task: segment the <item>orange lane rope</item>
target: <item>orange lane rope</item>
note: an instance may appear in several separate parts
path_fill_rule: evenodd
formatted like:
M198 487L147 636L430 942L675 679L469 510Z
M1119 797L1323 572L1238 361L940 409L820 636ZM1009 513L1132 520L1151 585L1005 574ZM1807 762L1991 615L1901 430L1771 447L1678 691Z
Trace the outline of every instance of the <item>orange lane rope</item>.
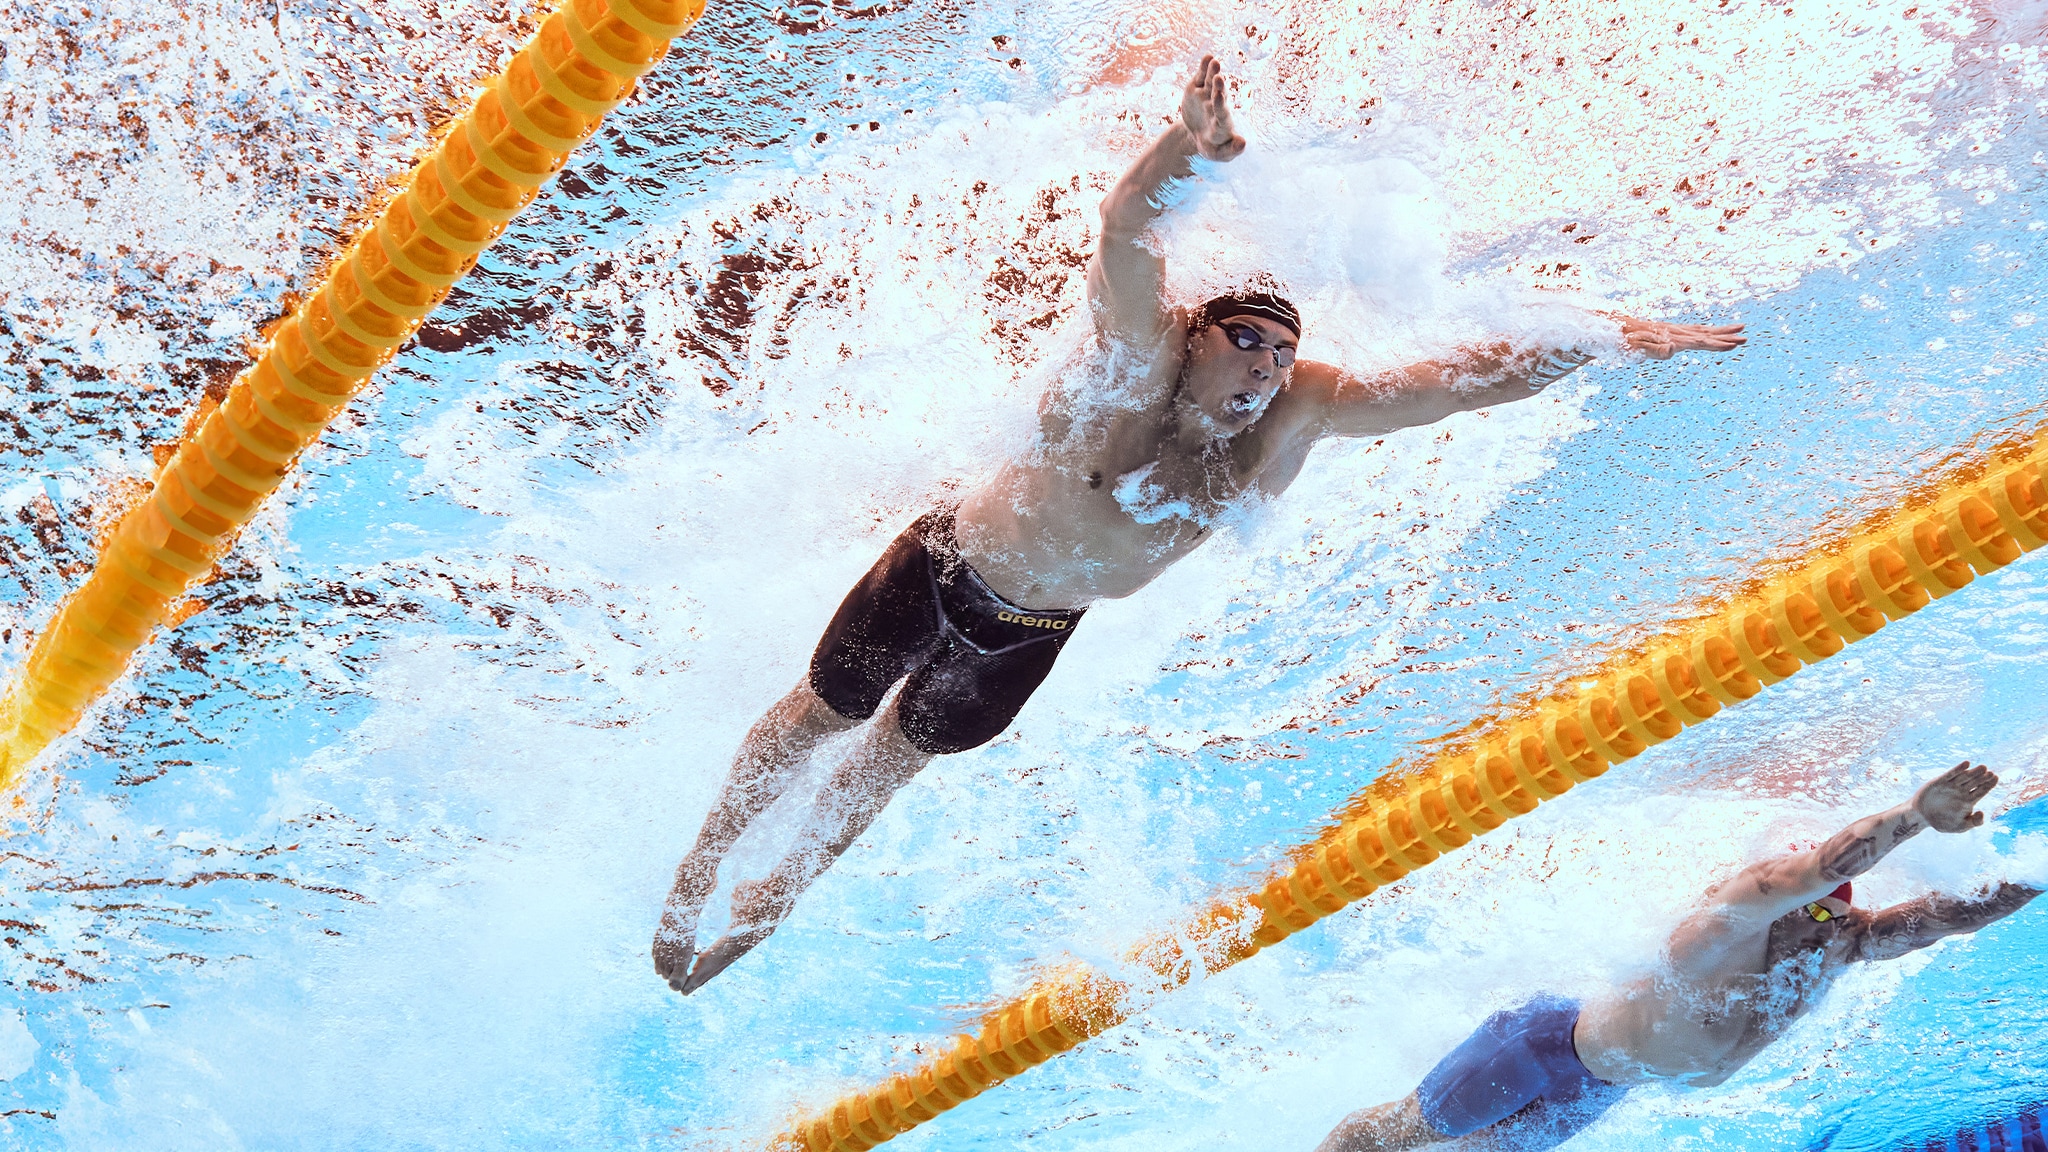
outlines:
M212 566L297 460L382 365L388 361L540 189L701 14L705 0L567 0L484 88L473 106L414 170L402 191L355 240L316 289L276 328L255 363L234 382L223 401L183 439L157 476L150 496L118 522L86 583L67 599L40 635L0 707L0 787L12 786L41 749L70 728L124 670L129 659Z
M1569 692L1520 703L1427 751L1410 770L1387 773L1352 798L1320 836L1291 854L1292 864L1258 890L1225 892L1173 930L1151 938L1132 953L1129 978L1075 963L1052 972L1023 995L983 1015L978 1034L960 1036L947 1052L867 1090L853 1091L784 1131L770 1143L777 1152L864 1152L1121 1023L1162 993L1250 956L1626 760L1927 605L2048 542L2048 449L2033 434L2001 445L1920 485L1898 508L1692 616L1571 681Z

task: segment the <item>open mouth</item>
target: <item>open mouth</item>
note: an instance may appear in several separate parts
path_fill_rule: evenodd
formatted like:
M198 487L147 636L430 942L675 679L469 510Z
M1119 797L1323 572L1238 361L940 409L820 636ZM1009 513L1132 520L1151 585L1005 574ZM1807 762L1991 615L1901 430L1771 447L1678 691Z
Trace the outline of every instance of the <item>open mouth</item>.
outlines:
M1256 392L1245 391L1233 395L1227 403L1226 408L1231 414L1241 416L1253 414L1258 409L1260 402L1260 396Z

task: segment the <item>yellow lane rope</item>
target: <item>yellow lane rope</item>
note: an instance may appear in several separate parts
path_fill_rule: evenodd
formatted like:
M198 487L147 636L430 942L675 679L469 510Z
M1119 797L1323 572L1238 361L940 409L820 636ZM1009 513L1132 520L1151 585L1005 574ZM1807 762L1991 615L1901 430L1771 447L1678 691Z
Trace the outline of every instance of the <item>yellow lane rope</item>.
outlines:
M223 401L185 436L159 473L152 491L111 533L95 569L42 632L0 706L0 788L11 787L42 748L70 728L124 670L128 660L231 544L235 534L378 368L389 360L544 184L702 12L705 0L568 0L484 87L473 106L414 170L402 191L355 240L316 289L276 328L253 366L234 382Z
M1643 642L1570 681L1569 692L1510 704L1503 712L1426 751L1408 771L1388 772L1352 798L1320 836L1291 854L1292 864L1259 890L1224 893L1179 926L1134 949L1128 977L1074 963L1050 973L1023 995L983 1015L978 1035L961 1035L947 1052L870 1089L853 1092L796 1123L770 1143L777 1152L864 1152L1129 1019L1161 993L1248 957L1678 733L1969 583L2048 541L2048 447L2031 437L2011 440L1924 482L1893 511Z

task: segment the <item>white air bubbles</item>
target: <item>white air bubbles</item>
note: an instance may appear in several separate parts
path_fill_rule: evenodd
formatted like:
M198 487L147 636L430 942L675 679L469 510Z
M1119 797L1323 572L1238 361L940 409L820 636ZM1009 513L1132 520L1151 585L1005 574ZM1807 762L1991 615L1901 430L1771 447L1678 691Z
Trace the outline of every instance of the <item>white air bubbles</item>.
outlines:
M1446 253L1447 221L1429 180L1411 162L1372 155L1365 147L1289 146L1284 141L1257 145L1229 164L1196 161L1197 177L1185 190L1187 211L1164 218L1155 238L1169 253L1170 286L1176 296L1200 300L1264 274L1304 295L1341 290L1369 293L1388 303L1431 301L1440 285Z
M22 1012L17 1010L0 1011L0 1080L12 1080L29 1071L35 1065L41 1046L28 1028Z
M1172 498L1161 484L1149 480L1157 465L1156 461L1119 477L1113 492L1120 506L1138 523L1155 524L1174 518L1200 523L1204 520L1187 500Z
M225 340L251 333L254 329L246 316L237 311L229 311L218 315L207 324L206 332L210 339Z
M1980 827L1957 835L1927 831L1902 846L1886 863L1893 873L1886 890L1903 898L1927 888L1957 896L1974 896L2003 881L2048 889L2048 836L2038 832L2015 833L1993 820Z

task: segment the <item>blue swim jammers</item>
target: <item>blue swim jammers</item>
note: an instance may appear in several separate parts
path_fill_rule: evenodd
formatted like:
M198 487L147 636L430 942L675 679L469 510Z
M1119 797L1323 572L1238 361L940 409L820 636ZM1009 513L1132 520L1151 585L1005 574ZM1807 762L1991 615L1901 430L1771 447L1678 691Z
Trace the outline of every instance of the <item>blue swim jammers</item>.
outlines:
M1571 1038L1581 1009L1577 1001L1541 995L1518 1008L1493 1014L1425 1077L1417 1091L1424 1120L1445 1137L1457 1137L1507 1121L1499 1135L1518 1152L1540 1152L1562 1143L1618 1102L1628 1089L1595 1078L1579 1058Z

